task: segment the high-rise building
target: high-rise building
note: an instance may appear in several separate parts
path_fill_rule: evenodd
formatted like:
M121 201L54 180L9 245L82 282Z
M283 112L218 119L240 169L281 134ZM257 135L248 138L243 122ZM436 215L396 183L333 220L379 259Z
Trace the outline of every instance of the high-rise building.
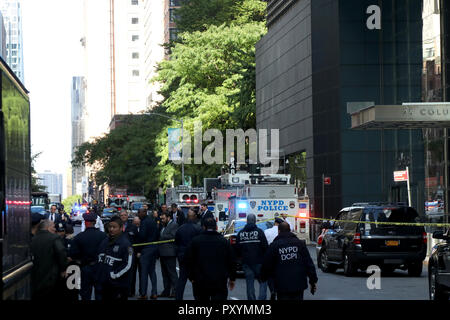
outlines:
M46 192L50 193L51 194L63 194L63 178L62 174L52 173L51 171L47 170L43 172L45 173L39 173L37 174L41 185L46 186Z
M83 34L81 36L80 42L84 50L84 75L86 87L85 98L86 109L85 130L85 138L87 141L106 133L111 119L110 87L109 36L110 32L109 25L109 0L83 0Z
M146 110L144 90L144 74L142 66L143 54L143 22L144 0L124 0L122 1L114 1L114 28L115 72L116 114L122 114L135 113Z
M152 80L157 74L157 64L165 59L165 50L163 45L166 41L165 36L166 27L164 23L165 19L164 13L166 8L167 0L144 0L143 21L143 47L142 70L144 78L144 88L146 109L153 109L163 98L159 93L161 86L158 82L152 82Z
M348 107L358 104L400 106L404 103L449 101L448 89L450 85L449 60L450 8L447 0L382 0L378 1L360 0L267 0L267 20L268 32L256 46L256 116L258 129L280 129L280 146L286 159L306 152L306 183L315 216L335 216L341 208L356 202L377 201L408 202L406 183L396 183L393 179L393 170L404 170L408 165L411 176L411 204L422 214L426 201L435 201L448 207L448 129L421 129L353 130ZM331 185L323 186L322 175L331 178ZM380 26L372 25L375 20L380 20ZM292 168L292 160L287 168Z
M5 29L3 16L0 10L0 57L4 60L6 61L7 52L6 51L6 29Z
M71 154L73 160L74 158L75 149L86 141L85 131L86 113L86 106L85 99L86 85L84 77L72 77L71 100L71 106L72 110L71 114L72 130L72 145ZM72 168L71 184L72 188L71 193L76 194L76 184L82 182L82 177L87 175L84 167L79 167L77 168Z
M3 16L5 29L6 29L6 61L10 67L19 79L24 83L24 72L23 49L23 38L21 0L2 0L0 3L0 10Z

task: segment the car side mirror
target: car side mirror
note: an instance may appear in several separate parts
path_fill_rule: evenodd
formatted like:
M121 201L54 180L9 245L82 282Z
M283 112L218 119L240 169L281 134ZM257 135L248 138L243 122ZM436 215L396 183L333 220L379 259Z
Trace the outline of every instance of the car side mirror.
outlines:
M434 231L432 237L435 239L443 239L445 238L444 233L443 231Z

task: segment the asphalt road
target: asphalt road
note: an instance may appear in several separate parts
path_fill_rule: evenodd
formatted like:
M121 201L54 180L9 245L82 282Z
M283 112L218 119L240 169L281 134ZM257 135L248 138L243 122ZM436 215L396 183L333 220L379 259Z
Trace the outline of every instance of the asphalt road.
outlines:
M304 299L307 300L428 300L428 276L425 265L421 277L409 277L406 271L396 270L392 275L380 277L380 289L374 289L370 290L367 285L369 275L361 272L352 277L347 277L343 275L343 269L338 269L334 274L324 273L317 267L317 260L314 246L309 246L309 251L315 264L319 280L317 285L318 289L314 296L309 291L305 291ZM246 286L245 279L241 277L237 279L234 290L229 291L229 300L246 300ZM162 293L163 285L159 259L157 262L157 281L158 293ZM184 300L194 300L191 283L188 281L185 291ZM151 284L149 280L148 294L150 295L151 289ZM257 296L259 288L255 281L255 285ZM79 227L75 227L75 232L79 233ZM271 293L267 292L268 300ZM167 300L169 299L159 298L161 300Z

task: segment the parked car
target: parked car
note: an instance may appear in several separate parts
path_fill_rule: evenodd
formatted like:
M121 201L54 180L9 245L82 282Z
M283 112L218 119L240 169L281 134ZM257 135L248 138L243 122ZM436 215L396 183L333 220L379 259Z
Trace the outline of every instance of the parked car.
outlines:
M44 206L31 206L31 213L39 213L43 215L45 215L49 212L46 211Z
M364 203L365 204L357 204L341 210L335 219L338 220L325 233L320 247L318 251L318 265L323 272L333 272L340 268L344 268L344 274L351 277L358 269L365 270L371 265L378 265L384 273L391 273L398 268L408 271L408 275L416 277L420 276L427 249L427 237L423 226L406 226L391 224L376 224L372 222L383 222L394 223L398 222L409 223L420 222L419 216L416 210L403 204Z
M448 300L450 296L450 229L448 229L445 235L443 231L435 231L433 234L433 238L443 240L443 242L439 243L433 247L428 263L429 287L429 295L431 300Z

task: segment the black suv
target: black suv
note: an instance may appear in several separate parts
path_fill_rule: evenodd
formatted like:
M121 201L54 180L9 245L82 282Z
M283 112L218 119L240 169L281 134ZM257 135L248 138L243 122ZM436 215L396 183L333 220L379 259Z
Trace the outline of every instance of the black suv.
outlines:
M338 267L343 267L345 276L352 276L358 269L365 270L371 265L378 265L384 273L391 273L397 268L408 270L408 275L417 277L421 275L423 262L425 258L427 249L427 239L425 229L420 226L403 226L382 224L364 223L368 222L399 222L410 223L421 222L417 210L402 204L359 203L341 210L335 219L338 220L332 224L324 235L321 246L317 248L318 265L323 272L334 272ZM358 222L344 222L347 221L360 221Z
M433 238L444 240L444 241L434 246L428 263L429 285L430 300L448 300L450 295L450 228L445 235L443 231L437 231L433 233Z

